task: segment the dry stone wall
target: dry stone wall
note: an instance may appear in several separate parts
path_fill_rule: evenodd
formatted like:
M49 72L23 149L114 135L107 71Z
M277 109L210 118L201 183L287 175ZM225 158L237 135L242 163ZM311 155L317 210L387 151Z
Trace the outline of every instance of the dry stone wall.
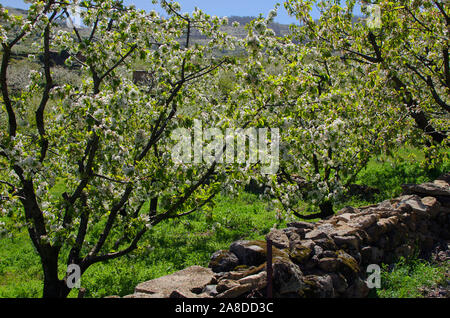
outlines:
M325 298L346 297L359 298L368 296L367 267L372 264L392 263L402 256L407 257L416 253L425 254L431 252L435 245L450 240L450 173L433 182L417 185L405 185L403 196L374 205L360 208L345 208L332 217L315 223L293 222L283 229L272 229L266 237L273 242L272 255L272 275L271 284L273 297L316 297ZM266 297L267 285L267 248L266 241L238 241L231 244L230 249L218 251L212 255L209 268L195 266L174 274L140 284L136 289L136 293L126 297L225 298L248 297Z

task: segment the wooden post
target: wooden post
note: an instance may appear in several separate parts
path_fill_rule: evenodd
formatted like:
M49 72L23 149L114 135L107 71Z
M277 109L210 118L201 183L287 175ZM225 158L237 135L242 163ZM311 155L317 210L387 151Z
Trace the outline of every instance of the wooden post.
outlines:
M273 298L273 278L272 257L272 241L267 237L266 236L267 248L267 260L266 264L267 280L267 291L266 295L269 299Z
M81 288L79 289L78 298L84 298L86 291L86 289L85 288Z

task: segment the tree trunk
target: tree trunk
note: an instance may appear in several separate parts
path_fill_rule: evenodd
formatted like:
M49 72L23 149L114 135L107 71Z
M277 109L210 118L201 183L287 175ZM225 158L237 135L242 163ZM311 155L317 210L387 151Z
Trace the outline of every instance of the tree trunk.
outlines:
M333 205L331 201L327 201L319 205L320 211L320 213L306 215L302 215L294 211L294 215L301 219L306 220L311 220L319 218L320 219L324 219L326 218L334 215Z
M323 219L334 215L333 204L329 201L327 201L319 205L321 218Z
M59 249L50 247L42 248L41 259L44 275L44 279L43 298L66 298L70 292L70 290L67 286L66 282L58 278L58 259Z
M68 288L64 281L60 280L55 280L57 281L44 279L43 298L63 298L61 299L67 298L67 297L71 290Z

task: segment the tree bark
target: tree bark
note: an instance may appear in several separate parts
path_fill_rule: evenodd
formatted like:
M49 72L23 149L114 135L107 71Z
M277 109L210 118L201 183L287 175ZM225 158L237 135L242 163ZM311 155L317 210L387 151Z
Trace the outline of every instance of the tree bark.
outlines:
M66 298L70 292L71 289L68 288L66 282L58 278L58 261L59 249L57 248L48 247L42 249L41 258L42 265L43 267L44 277L43 298Z

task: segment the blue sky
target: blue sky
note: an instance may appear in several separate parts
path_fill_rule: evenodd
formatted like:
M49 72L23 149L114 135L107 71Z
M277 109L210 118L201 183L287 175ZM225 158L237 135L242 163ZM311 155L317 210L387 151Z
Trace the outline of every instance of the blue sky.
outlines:
M243 16L256 16L260 13L266 15L278 3L283 3L283 0L178 0L182 8L182 12L192 12L196 6L198 7L208 14L220 16L230 16L234 15ZM155 9L150 0L123 0L127 5L134 4L137 8L146 10ZM296 20L289 16L281 4L276 21L280 23L291 23ZM28 5L22 0L0 0L0 2L3 6L7 6L19 8L27 8ZM314 17L318 17L318 13L315 9L313 13Z

